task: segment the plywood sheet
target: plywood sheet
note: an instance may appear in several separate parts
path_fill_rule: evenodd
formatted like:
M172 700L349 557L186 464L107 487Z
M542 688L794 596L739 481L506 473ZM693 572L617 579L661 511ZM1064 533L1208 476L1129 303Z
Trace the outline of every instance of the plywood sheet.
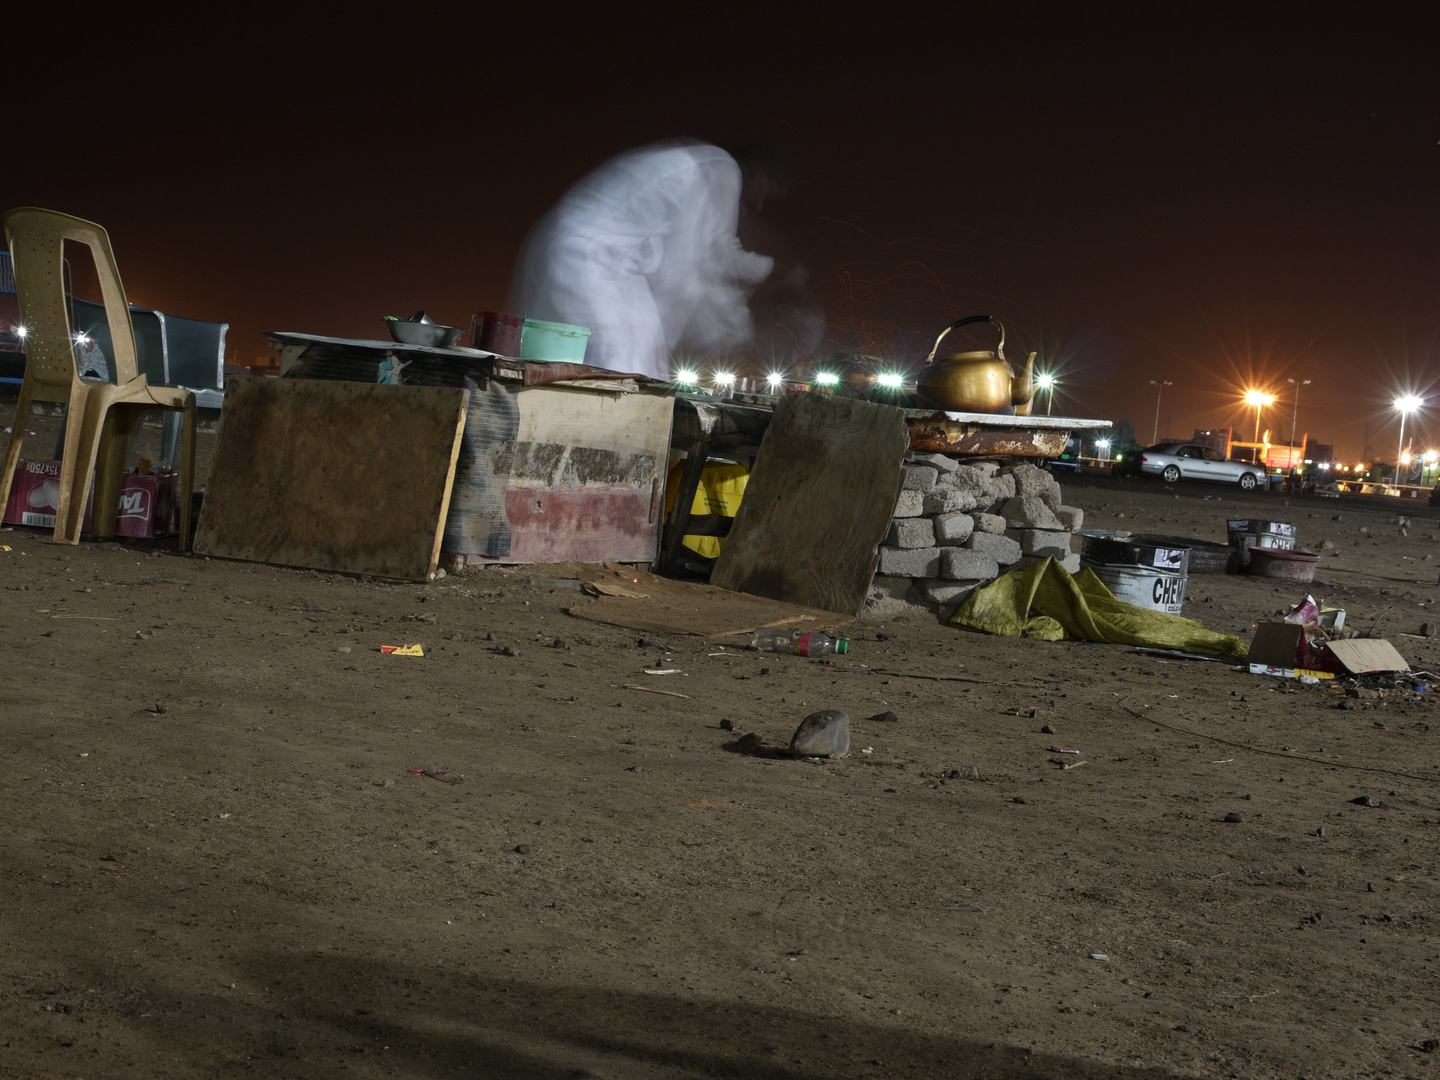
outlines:
M461 388L380 385L322 380L241 378L228 381L213 470L193 548L207 555L413 580L427 580L434 574L470 392Z
M752 633L761 626L782 626L810 630L829 630L855 621L850 615L737 593L706 584L681 582L623 568L612 568L603 572L586 574L586 591L599 594L595 600L578 603L568 609L570 615L650 633L683 634L715 638Z
M744 497L710 580L719 587L832 611L860 614L878 559L878 547L888 530L901 485L908 435L903 412L894 407L847 399L834 399L811 393L782 398L764 437Z
M508 550L494 553L502 558L482 558L472 549L470 562L554 563L569 561L647 562L654 559L663 504L663 477L668 458L673 409L672 398L645 394L606 394L551 385L524 389L517 392L518 417L513 437L490 456L497 486L503 488Z

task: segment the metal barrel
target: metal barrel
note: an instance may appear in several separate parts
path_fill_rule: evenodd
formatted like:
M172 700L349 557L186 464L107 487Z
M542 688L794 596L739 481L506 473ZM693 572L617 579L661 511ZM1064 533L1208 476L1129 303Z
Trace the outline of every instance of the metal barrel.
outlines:
M1290 550L1295 549L1297 530L1294 524L1255 519L1228 520L1227 525L1229 544L1237 563L1242 566L1248 565L1250 558L1250 549L1256 547Z
M1157 546L1133 539L1126 541L1084 535L1081 548L1081 563L1093 572L1119 600L1143 608L1177 615L1181 613L1188 576L1189 550L1184 547Z

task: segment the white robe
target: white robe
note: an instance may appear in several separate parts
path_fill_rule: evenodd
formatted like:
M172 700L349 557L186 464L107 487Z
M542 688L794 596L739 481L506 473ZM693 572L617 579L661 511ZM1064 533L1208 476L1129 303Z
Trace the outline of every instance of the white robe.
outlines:
M513 304L526 317L588 326L592 330L584 360L587 364L669 380L671 352L680 347L714 351L750 343L752 330L747 298L772 269L772 259L743 250L736 235L742 178L734 159L717 147L700 144L662 144L624 153L575 184L533 230L522 252L515 278Z

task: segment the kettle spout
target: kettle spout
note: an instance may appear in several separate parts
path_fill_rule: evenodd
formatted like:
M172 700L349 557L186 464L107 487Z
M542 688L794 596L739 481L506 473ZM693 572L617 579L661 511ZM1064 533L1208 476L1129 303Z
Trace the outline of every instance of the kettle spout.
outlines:
M1016 415L1029 415L1029 407L1034 395L1033 367L1036 356L1036 352L1032 352L1028 355L1021 373L1012 379L1012 404L1016 406Z

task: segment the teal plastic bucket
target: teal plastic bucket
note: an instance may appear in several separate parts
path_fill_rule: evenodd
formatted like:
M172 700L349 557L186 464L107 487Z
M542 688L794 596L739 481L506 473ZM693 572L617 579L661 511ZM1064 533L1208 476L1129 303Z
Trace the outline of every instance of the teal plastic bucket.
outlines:
M582 362L591 331L589 327L540 320L526 319L523 323L519 358L545 361Z

